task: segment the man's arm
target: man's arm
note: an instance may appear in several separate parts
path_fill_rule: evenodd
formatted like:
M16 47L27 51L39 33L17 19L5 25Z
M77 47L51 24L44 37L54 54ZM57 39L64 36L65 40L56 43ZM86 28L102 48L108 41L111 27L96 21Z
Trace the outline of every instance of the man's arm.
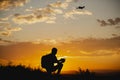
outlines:
M61 58L59 61L59 63L64 63L65 62L65 58Z
M54 63L59 63L59 59L58 61L56 56L54 56Z

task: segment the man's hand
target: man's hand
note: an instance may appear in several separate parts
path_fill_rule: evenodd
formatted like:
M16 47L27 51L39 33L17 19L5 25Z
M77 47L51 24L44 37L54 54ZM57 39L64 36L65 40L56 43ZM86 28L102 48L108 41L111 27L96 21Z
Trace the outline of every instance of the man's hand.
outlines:
M59 63L64 63L65 62L65 58L61 58L59 61Z

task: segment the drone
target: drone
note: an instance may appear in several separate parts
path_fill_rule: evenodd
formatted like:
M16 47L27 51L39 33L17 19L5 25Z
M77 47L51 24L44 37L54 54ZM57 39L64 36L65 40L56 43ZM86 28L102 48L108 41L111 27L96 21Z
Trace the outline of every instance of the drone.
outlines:
M84 6L79 6L75 9L84 9L86 7Z

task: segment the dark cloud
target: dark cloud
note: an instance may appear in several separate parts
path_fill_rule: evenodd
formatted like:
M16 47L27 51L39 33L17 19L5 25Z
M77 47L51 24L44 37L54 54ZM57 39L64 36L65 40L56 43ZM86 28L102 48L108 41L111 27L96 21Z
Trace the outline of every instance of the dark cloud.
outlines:
M79 2L81 0L72 0L75 2Z
M0 10L4 10L15 7L22 6L30 0L0 0Z
M111 49L120 48L120 36L115 36L115 37L107 39L96 39L92 38L81 40L77 39L77 40L70 41L69 43L64 43L64 46L69 47L69 46L73 47L74 45L75 49L79 49L85 51L91 51L98 50Z
M115 34L112 34L112 36L117 37L119 35Z
M115 28L120 28L120 26L116 26Z
M120 18L116 18L115 20L115 24L119 24L120 22Z
M16 17L17 17L21 15L22 14L17 13L13 15Z
M12 41L6 40L2 40L4 39L0 38L0 41L10 43L12 43Z
M3 31L1 33L0 31L0 35L3 36L10 36L11 34L11 32Z
M4 46L3 45L13 44L14 42L9 40L5 40L1 38L0 39L0 45Z
M120 21L120 18L118 17L114 19L108 19L107 21L98 19L97 20L100 24L102 26L114 26L119 25Z
M75 55L80 56L106 56L119 55L120 53L120 36L116 36L118 37L115 37L107 39L95 39L89 38L91 39L86 39L82 40L78 39L67 42L56 42L58 43L51 45L45 43L48 43L48 41L44 42L39 42L39 44L38 44L31 42L16 42L0 39L0 41L2 44L5 43L3 44L5 45L0 45L0 51L1 55L5 56L5 55L13 57L14 56L10 56L13 55L13 54L17 56L18 56L26 54L26 56L31 55L32 55L39 52L40 54L45 53L42 51L47 51L53 47L53 45L57 47L60 51L63 51L60 53L64 53L63 54L68 56L72 56L72 53L75 57Z
M102 26L106 26L107 25L106 21L97 19L97 20L100 24Z
M108 23L111 25L116 25L116 22L112 19L108 19Z

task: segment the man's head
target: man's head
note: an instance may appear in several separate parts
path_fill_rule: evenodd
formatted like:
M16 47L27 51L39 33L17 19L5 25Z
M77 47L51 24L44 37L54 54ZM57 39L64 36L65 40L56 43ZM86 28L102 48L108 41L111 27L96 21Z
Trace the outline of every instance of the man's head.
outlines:
M57 48L52 48L52 54L56 55L57 51Z

